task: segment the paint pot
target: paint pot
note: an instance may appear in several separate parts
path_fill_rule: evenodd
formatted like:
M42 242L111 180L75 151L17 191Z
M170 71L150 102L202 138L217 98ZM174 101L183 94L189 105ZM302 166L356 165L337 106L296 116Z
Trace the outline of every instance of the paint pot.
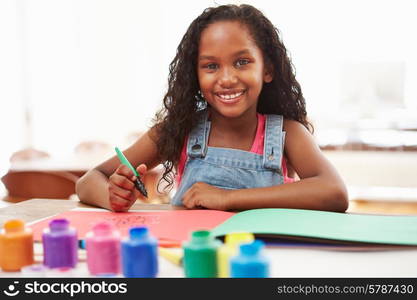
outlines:
M87 264L90 274L98 276L102 275L107 277L112 274L115 275L120 272L120 234L110 222L99 222L94 225L91 230L86 235L85 241L87 254Z
M73 268L77 265L78 258L77 254L78 246L77 232L75 228L71 227L69 221L66 219L54 219L49 223L49 227L44 229L42 236L43 249L44 253L44 265L52 269L59 268Z
M146 226L140 226L138 227L131 227L129 231L129 236L122 240L121 246L123 275L126 277L138 277L142 278L147 277L156 277L158 270L158 258L157 241L154 237L150 235L149 230Z
M183 244L184 253L184 257L183 261L185 274L186 277L195 278L210 278L217 277L217 250L220 245L220 241L215 240L213 236L211 236L210 232L206 230L198 230L192 232L190 241Z
M0 235L0 266L3 271L19 271L23 267L34 263L33 236L32 230L30 228L26 227L23 221L16 219L6 221Z
M231 278L262 278L269 277L269 267L270 263L268 258L263 254L264 243L259 240L255 240L254 242L240 245L240 251L238 255L230 259Z

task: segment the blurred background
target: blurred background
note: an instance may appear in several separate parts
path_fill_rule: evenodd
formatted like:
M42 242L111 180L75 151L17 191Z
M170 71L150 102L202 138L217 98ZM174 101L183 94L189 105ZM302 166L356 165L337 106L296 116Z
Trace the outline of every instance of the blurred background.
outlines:
M363 188L370 188L382 195L392 195L402 201L411 195L412 200L417 198L414 189L417 185L417 22L413 1L327 0L188 1L84 0L1 0L0 5L0 175L7 177L0 186L0 195L13 194L24 197L40 196L51 197L64 196L71 192L71 185L64 195L35 191L43 184L51 186L49 179L30 187L30 181L23 180L37 172L72 182L90 168L112 155L114 146L126 147L148 128L166 90L168 67L175 54L177 46L188 26L206 7L231 3L249 3L260 9L279 30L295 66L297 78L303 89L309 115L315 127L315 137L328 158L333 162L349 186L352 197ZM27 192L21 194L23 181Z

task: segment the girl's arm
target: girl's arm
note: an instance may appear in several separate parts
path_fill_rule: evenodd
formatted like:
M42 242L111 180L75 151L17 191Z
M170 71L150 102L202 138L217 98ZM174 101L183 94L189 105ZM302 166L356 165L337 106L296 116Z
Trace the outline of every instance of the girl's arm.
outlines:
M133 187L128 180L124 180L123 176L129 179L133 176L133 172L126 167L122 165L115 154L114 156L93 169L90 170L77 181L76 188L76 192L81 202L91 205L97 206L112 210L118 210L110 202L110 198L119 197L127 199L133 198L139 194ZM123 152L134 167L143 164L147 167L140 166L143 173L146 169L150 170L160 163L157 158L157 148L155 143L151 137L151 132L153 135L153 128L140 137L137 141ZM122 189L117 189L119 187L109 184L109 177L113 175L121 179L121 185L125 184L127 189L133 191L130 194ZM117 188L116 195L113 195Z
M286 157L300 178L300 180L293 183L285 184L263 188L257 188L231 191L227 197L228 209L234 209L238 210L256 208L288 208L311 209L340 212L344 212L348 207L348 197L345 185L341 178L335 169L322 153L312 136L302 124L296 121L288 120L284 120L284 130L286 131L285 152Z
M309 209L340 212L345 212L349 204L345 185L335 169L324 156L312 136L302 124L296 121L284 120L284 128L286 132L285 153L286 157L300 178L297 182L268 187L232 190L224 190L202 182L195 183L184 195L183 202L187 208L203 207L222 210L241 210L259 208L288 208Z

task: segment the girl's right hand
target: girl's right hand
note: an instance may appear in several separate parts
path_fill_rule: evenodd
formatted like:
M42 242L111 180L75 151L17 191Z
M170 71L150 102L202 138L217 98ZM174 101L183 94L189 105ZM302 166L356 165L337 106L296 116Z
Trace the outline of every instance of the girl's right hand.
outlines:
M109 200L111 209L116 212L124 212L129 210L129 209L134 203L138 198L144 198L142 194L135 188L134 181L137 179L132 170L131 170L126 166L121 164L109 178ZM147 169L146 165L142 164L137 167L137 171L140 175L142 181Z

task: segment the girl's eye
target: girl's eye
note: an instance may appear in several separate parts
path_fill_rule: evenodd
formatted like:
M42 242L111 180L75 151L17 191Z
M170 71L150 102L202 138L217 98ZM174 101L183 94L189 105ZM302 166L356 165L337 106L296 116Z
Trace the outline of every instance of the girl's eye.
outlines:
M214 70L218 68L218 65L214 63L210 63L206 65L205 64L205 68L209 69L210 70Z
M236 63L237 66L240 67L248 64L249 62L249 60L247 59L239 59Z

